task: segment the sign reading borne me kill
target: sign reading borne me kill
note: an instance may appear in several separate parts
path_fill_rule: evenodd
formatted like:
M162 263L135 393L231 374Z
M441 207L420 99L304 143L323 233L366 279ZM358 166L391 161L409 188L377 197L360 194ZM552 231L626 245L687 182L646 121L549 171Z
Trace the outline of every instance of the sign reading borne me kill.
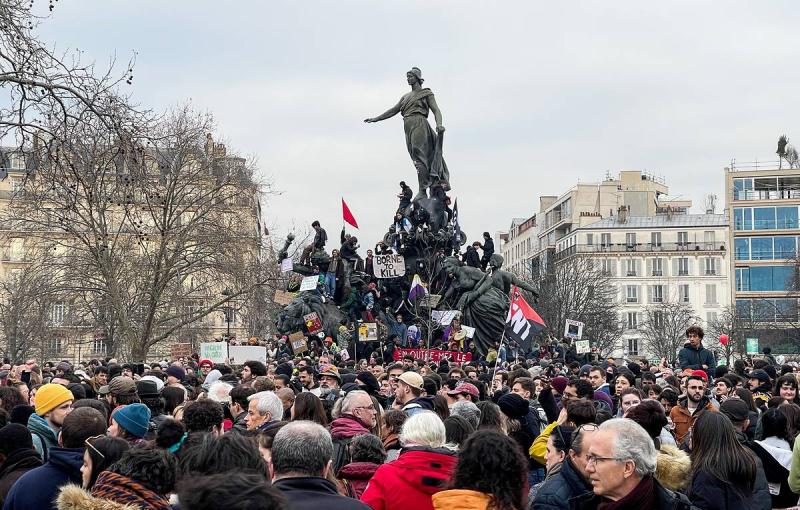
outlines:
M378 278L394 278L404 276L405 272L405 264L403 255L392 254L390 255L378 255L374 256L374 275Z

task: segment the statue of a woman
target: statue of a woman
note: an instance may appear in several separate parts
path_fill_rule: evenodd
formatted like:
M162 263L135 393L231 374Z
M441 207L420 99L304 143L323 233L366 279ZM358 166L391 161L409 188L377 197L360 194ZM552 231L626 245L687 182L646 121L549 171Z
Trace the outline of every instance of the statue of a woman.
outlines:
M508 298L499 288L495 286L491 275L476 268L464 266L457 257L447 257L443 263L443 267L449 278L453 279L453 284L444 296L445 301L452 292L459 292L460 298L456 308L462 312L462 324L476 328L472 341L479 355L485 355L495 342L501 340L508 311Z
M445 129L442 123L442 116L432 92L429 88L422 88L423 79L419 68L413 67L407 74L407 81L412 90L403 96L396 105L377 117L365 119L365 123L372 123L388 119L401 112L404 122L404 128L407 148L418 174L419 190L414 201L427 197L426 189L441 186L444 191L450 190L448 169L442 155L443 134ZM433 112L436 125L436 134L431 128L427 120L429 111Z

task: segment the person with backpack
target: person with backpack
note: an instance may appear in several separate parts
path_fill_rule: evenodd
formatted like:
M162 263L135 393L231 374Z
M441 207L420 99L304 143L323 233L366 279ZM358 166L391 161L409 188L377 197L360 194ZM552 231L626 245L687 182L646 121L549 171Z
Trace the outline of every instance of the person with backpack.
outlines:
M72 410L72 405L74 398L71 392L64 386L52 383L41 386L36 394L35 405L35 413L28 418L28 428L31 432L34 448L46 463L51 448L58 447L58 437L65 418Z

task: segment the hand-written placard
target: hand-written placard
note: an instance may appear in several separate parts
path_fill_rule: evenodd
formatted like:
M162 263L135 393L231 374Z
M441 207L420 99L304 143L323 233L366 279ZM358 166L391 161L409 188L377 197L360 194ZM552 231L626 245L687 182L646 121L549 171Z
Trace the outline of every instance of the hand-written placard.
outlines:
M228 344L225 342L208 342L200 344L200 359L207 359L215 363L224 363L228 357Z
M376 278L395 278L405 275L405 264L403 256L395 254L389 255L378 255L374 256L374 273Z
M311 275L313 276L303 277L299 290L301 291L316 290L319 280L319 275Z
M276 289L274 294L273 301L277 304L283 305L287 305L291 303L296 294Z
M289 272L293 270L293 263L292 259L288 258L282 260L280 265L281 271L281 272L285 273Z
M589 340L578 340L575 342L576 350L576 354L585 354L590 352L591 348Z
M305 335L301 332L297 332L289 335L288 340L292 348L294 354L300 354L308 350L307 341Z
M311 312L303 316L305 323L306 328L309 334L315 334L323 330L323 326L321 320L316 312Z
M191 343L176 343L171 346L171 358L173 361L178 359L182 357L187 357L191 356Z

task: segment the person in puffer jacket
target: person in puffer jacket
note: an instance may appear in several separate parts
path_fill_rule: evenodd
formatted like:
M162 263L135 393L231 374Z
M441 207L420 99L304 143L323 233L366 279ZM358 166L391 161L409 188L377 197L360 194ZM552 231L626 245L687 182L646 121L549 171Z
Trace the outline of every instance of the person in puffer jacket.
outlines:
M377 470L386 460L387 453L380 439L372 434L367 434L354 437L350 445L351 461L339 471L338 476L343 486L345 494L356 499L359 499Z
M402 450L397 460L381 466L370 481L360 500L375 510L433 510L432 496L443 489L455 468L457 460L453 452L445 448L446 436L444 424L436 414L430 411L422 411L408 418L404 424L401 435Z

